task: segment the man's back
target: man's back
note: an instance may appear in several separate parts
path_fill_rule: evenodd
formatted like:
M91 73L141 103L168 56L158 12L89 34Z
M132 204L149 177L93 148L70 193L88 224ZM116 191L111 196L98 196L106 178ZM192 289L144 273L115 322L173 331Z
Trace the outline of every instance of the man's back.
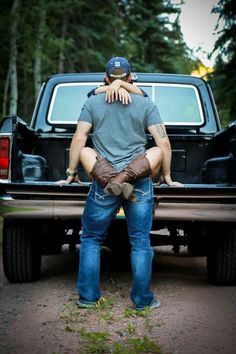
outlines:
M129 105L124 105L121 101L116 101L112 103L106 103L104 93L91 97L87 100L81 113L80 120L84 120L89 121L92 125L92 136L95 149L100 155L107 158L117 169L119 171L137 155L145 151L146 139L146 135L145 133L148 126L162 122L161 121L158 110L154 103L148 98L132 94L131 93L132 101Z

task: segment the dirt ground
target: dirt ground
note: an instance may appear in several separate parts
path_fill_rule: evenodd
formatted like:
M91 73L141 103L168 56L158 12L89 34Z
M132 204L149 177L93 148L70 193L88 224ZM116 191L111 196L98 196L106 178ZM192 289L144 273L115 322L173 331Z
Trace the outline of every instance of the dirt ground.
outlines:
M38 282L26 284L9 284L3 274L1 261L0 271L0 354L50 354L99 353L132 354L137 353L182 354L235 354L236 340L236 287L218 287L208 284L206 276L206 258L189 258L184 248L178 256L174 255L166 248L157 248L155 257L153 270L152 289L161 301L161 308L151 311L145 311L141 314L133 310L129 298L129 290L131 282L131 275L129 270L120 271L109 269L109 258L102 272L101 284L104 300L96 310L85 310L77 309L75 305L77 294L75 289L77 256L66 249L60 255L43 257L42 274L42 279Z

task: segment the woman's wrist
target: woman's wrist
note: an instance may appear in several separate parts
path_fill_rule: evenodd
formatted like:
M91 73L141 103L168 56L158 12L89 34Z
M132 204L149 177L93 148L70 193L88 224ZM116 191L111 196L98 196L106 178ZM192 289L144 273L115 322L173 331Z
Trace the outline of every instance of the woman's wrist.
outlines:
M69 177L74 177L78 175L78 172L75 170L73 170L69 168L67 168L66 172L66 176Z

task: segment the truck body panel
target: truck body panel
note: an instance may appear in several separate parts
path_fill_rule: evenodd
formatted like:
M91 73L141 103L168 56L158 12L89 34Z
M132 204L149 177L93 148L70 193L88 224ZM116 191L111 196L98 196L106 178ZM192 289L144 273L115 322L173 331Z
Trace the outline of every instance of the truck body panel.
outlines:
M0 214L4 219L3 238L3 250L5 274L10 281L31 281L39 276L40 256L58 250L63 243L79 244L80 221L91 182L80 164L77 170L82 182L69 185L59 185L54 182L65 178L65 174L69 161L69 148L81 108L90 90L103 83L104 73L85 73L83 74L62 74L49 77L42 87L29 125L17 116L4 118L0 125ZM171 188L164 184L159 185L159 175L154 181L154 211L153 230L157 231L165 227L169 232L169 238L161 244L173 244L176 253L181 245L187 245L190 254L207 254L209 280L218 284L236 284L236 257L235 253L236 215L236 121L225 129L221 129L214 98L207 82L199 78L185 75L137 73L133 75L133 83L141 87L157 105L166 127L172 148L171 174L173 179L181 182L185 185L180 188ZM119 226L111 229L110 246L119 250L118 243L113 241L124 231L125 218L121 211L113 221ZM21 268L26 263L31 265L30 272L16 272L19 257L21 257ZM28 254L20 255L19 244L23 244L32 251ZM147 148L154 146L154 140L147 131ZM158 236L152 238L153 245L161 243L162 237ZM91 135L86 143L92 147ZM184 236L177 237L180 228ZM34 257L38 260L35 266Z

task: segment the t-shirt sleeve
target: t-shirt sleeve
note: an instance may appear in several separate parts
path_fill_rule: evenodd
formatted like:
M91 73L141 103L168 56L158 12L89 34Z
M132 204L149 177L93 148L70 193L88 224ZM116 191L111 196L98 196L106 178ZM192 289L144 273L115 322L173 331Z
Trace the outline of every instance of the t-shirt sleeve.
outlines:
M91 103L91 99L89 99L91 98L87 99L82 108L79 116L78 121L84 121L92 124L92 111L90 101Z
M158 124L163 124L163 122L160 115L159 111L156 105L151 100L150 107L148 110L147 118L147 122L146 126L147 128L151 126L151 125Z

